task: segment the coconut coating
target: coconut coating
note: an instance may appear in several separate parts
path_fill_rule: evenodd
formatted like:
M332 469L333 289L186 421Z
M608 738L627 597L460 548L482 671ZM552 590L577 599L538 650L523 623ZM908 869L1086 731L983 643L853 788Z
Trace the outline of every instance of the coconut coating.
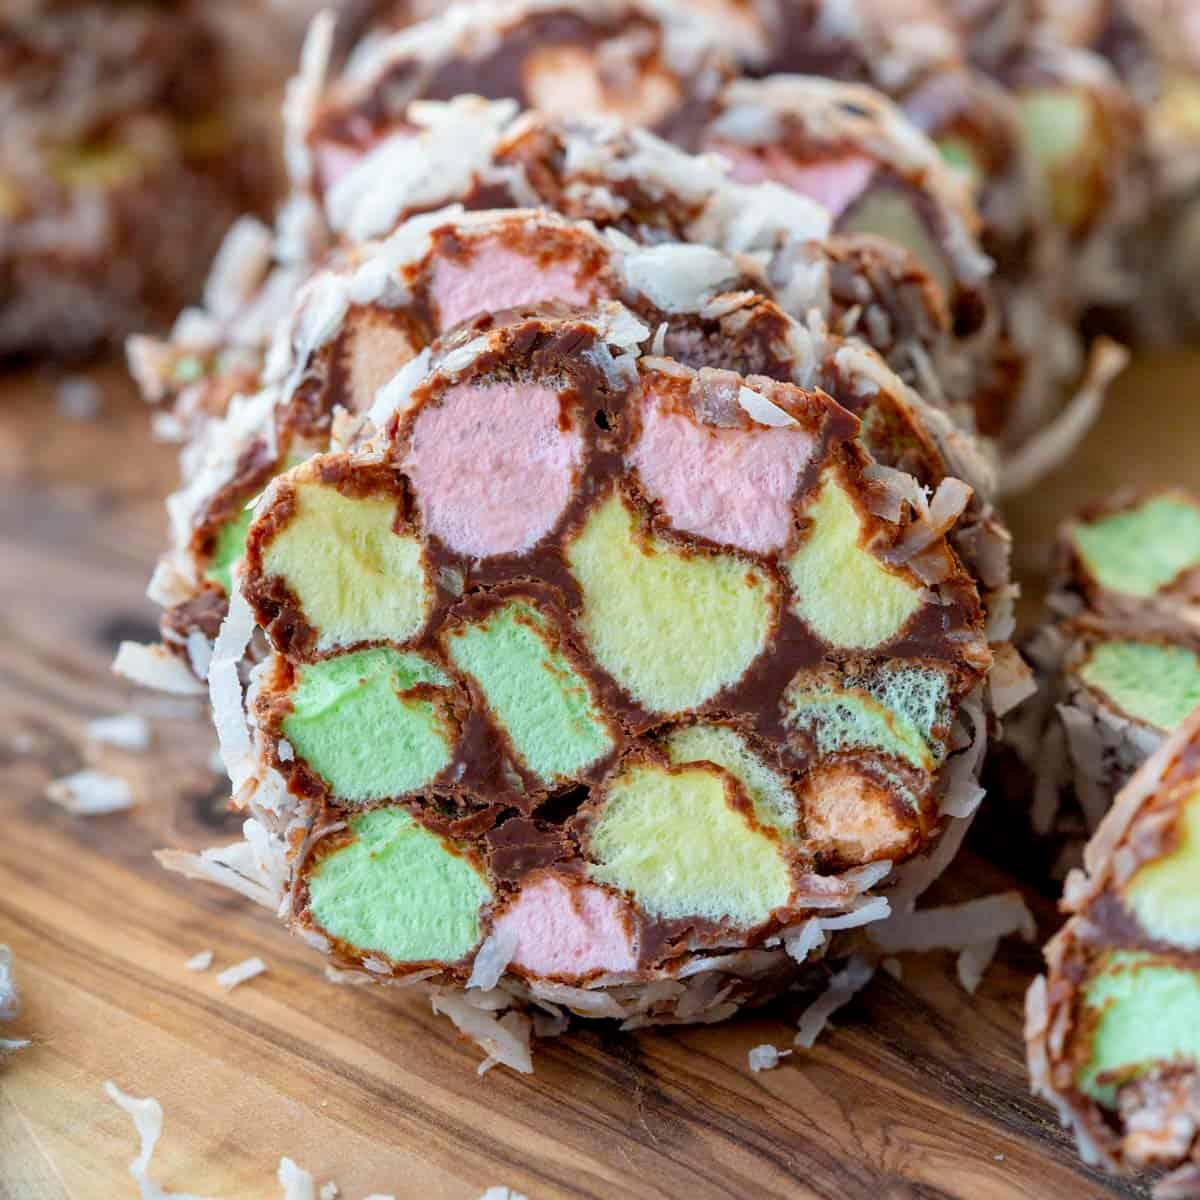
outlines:
M371 414L378 434L355 450L314 456L269 486L250 528L240 585L271 645L251 701L262 769L281 773L308 829L292 865L292 924L328 941L340 963L386 974L433 970L446 982L466 980L483 945L501 938L514 978L546 982L651 981L701 950L755 948L814 911L813 896L837 871L916 853L933 839L954 712L988 668L981 605L968 575L940 536L924 551L944 559L937 582L923 580L902 553L914 514L883 520L857 418L824 394L768 379L639 355L628 314L611 304L592 314L518 313L465 328L435 342L420 370L406 369ZM528 496L511 495L491 448L512 436L511 459L528 470ZM687 496L711 485L740 519L700 520ZM434 418L441 438L436 483L415 449ZM506 505L540 517L519 536L502 535ZM524 425L552 399L557 415L531 444ZM833 775L842 802L831 808L823 781ZM688 431L663 441L664 421ZM723 471L743 486L720 490Z

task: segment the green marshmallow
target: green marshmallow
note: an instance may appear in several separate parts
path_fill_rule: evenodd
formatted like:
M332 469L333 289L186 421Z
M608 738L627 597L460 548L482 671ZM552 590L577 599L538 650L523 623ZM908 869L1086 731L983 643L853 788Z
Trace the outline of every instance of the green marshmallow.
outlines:
M217 534L212 561L205 572L205 578L219 585L227 597L232 594L232 567L244 555L246 538L254 515L251 507L245 507L236 516L225 523Z
M808 683L801 674L788 689L784 699L785 722L814 738L818 754L823 756L856 749L874 749L904 760L924 771L933 771L944 755L944 746L933 737L934 726L944 721L948 698L946 678L939 672L914 667L886 669L870 679L849 677L842 686L827 682Z
M752 927L768 920L773 910L786 904L791 893L790 870L781 844L752 826L742 812L732 806L727 789L728 774L705 763L670 769L651 764L631 766L613 781L590 836L591 876L630 893L649 916L671 919L695 917L730 921L741 927Z
M1084 1005L1099 1013L1087 1060L1078 1071L1076 1082L1081 1091L1109 1109L1116 1105L1116 1085L1099 1078L1110 1072L1120 1072L1122 1080L1134 1078L1160 1063L1189 1062L1200 1067L1200 971L1185 969L1160 956L1147 953L1120 951L1107 954L1084 990Z
M363 953L380 953L397 962L459 962L480 940L480 909L492 899L492 890L477 868L443 839L422 827L404 810L376 809L350 818L350 826L356 840L322 858L308 876L309 910L322 929Z
M496 719L506 729L523 764L546 784L574 778L612 749L613 740L590 693L586 680L574 669L568 659L551 645L546 619L529 604L514 601L482 620L453 630L444 637L447 652L455 666L475 679Z
M716 724L698 724L675 730L667 740L667 752L673 765L705 761L713 763L727 771L741 783L761 824L776 829L785 839L796 840L798 814L796 800L789 783L752 750L744 737L732 727Z
M1086 567L1102 587L1109 591L1140 597L1151 597L1185 570L1200 565L1200 510L1181 497L1168 495L1153 498L1137 506L1076 527L1073 536L1077 550Z
M456 734L449 708L451 693L429 695L432 689L449 689L452 682L440 668L418 655L381 646L298 667L298 683L291 697L292 711L282 722L282 732L297 753L329 786L336 799L353 802L396 797L428 785L451 761Z
M945 297L952 298L954 284L942 252L931 236L926 223L914 208L913 202L901 191L893 188L879 187L868 192L837 225L839 233L876 235L896 243L911 253L919 265L938 286Z
M1173 730L1200 702L1200 656L1181 647L1151 642L1116 641L1099 644L1091 650L1078 672L1084 683L1107 698L1126 715L1166 732Z
M808 536L788 562L787 570L793 589L792 603L797 615L834 646L872 648L898 635L921 605L920 589L901 575L888 569L863 544L864 520L834 474L827 474L805 513L813 522Z

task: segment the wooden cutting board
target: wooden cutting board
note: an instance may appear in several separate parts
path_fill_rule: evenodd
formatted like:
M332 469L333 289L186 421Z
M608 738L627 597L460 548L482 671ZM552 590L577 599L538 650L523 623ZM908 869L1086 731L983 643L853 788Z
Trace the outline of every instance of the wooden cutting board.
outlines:
M1036 947L1006 943L974 999L961 992L950 955L907 956L902 982L881 973L812 1052L797 1052L775 1071L751 1075L746 1052L759 1043L789 1044L796 1013L784 1005L716 1027L625 1035L603 1025L539 1045L532 1078L499 1069L477 1078L478 1052L416 994L330 986L316 957L248 902L160 871L150 851L169 844L196 848L230 839L222 782L207 765L215 742L199 705L138 693L109 674L109 661L121 638L151 639L156 615L142 591L164 535L163 497L175 480L174 452L150 441L147 414L116 366L91 372L104 394L99 419L73 422L57 412L52 376L19 375L0 381L0 939L13 947L25 1011L5 1033L34 1041L0 1070L0 1199L109 1200L136 1195L125 1169L138 1148L131 1122L101 1091L104 1079L163 1102L166 1129L152 1171L169 1188L233 1200L279 1197L275 1168L285 1154L354 1200L376 1191L403 1199L474 1200L490 1185L505 1184L532 1198L820 1197L841 1200L1079 1198L1144 1195L1085 1170L1047 1108L1027 1095L1020 1038L1022 995L1040 961ZM1012 506L1022 564L1035 585L1049 530L1076 503L1132 481L1200 484L1196 460L1200 359L1146 363L1130 373L1072 469ZM73 818L43 799L46 783L88 764L131 779L140 804L131 813ZM156 739L147 754L89 746L83 728L94 717L133 710L148 716ZM998 869L972 857L961 859L934 899L958 899L1013 885ZM229 994L216 987L216 970L259 954L270 971ZM183 962L205 948L217 957L211 972L189 973ZM1054 927L1053 905L1028 893L1044 934Z

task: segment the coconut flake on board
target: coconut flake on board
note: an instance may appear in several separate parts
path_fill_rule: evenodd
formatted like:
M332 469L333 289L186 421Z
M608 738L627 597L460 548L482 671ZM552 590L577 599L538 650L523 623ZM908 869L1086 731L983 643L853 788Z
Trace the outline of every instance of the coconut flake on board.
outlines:
M47 798L73 815L102 815L126 810L134 806L133 795L128 783L119 777L89 768L74 773L51 782L46 789Z
M204 684L192 674L187 663L160 644L148 645L126 641L121 643L112 666L114 673L134 683L157 690L180 695L199 696L205 693Z
M132 752L142 752L148 749L151 743L151 732L148 722L140 714L129 712L95 719L89 722L85 728L86 736L95 742L109 745Z
M522 1014L510 1011L498 1019L493 1013L511 1003L511 998L502 993L488 992L459 993L448 990L435 990L430 998L434 1012L448 1016L459 1030L487 1052L487 1056L477 1069L481 1076L498 1063L524 1074L533 1072L530 1048L532 1021Z
M870 930L868 936L880 950L890 954L908 951L925 952L936 949L958 950L956 969L959 981L964 990L973 995L994 957L1001 937L1018 934L1028 942L1036 938L1036 924L1023 899L1017 892L1006 892L952 905L899 914L886 923Z
M748 1053L748 1061L749 1069L755 1073L776 1068L782 1059L793 1053L790 1049L781 1051L771 1044L762 1044L752 1048Z
M230 967L219 973L216 977L216 982L222 989L229 991L267 971L267 964L259 957L255 956L247 959Z
M105 1081L103 1090L132 1118L140 1143L139 1155L129 1163L128 1170L130 1176L138 1186L141 1200L205 1200L193 1194L169 1192L149 1176L149 1165L163 1129L163 1110L158 1101L152 1097L137 1098L124 1093L111 1081Z

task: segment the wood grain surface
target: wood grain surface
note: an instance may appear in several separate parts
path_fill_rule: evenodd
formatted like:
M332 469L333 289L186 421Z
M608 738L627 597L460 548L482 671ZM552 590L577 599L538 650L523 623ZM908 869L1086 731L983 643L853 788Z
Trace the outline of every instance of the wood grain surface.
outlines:
M13 946L25 1011L5 1032L34 1041L0 1069L0 1196L5 1200L112 1200L137 1194L125 1170L137 1147L131 1122L101 1091L104 1079L163 1102L166 1129L152 1171L166 1187L231 1200L279 1197L275 1165L286 1154L354 1200L373 1192L442 1200L475 1200L488 1185L505 1184L540 1200L556 1197L818 1197L842 1200L953 1197L969 1200L1142 1196L1138 1186L1106 1180L1084 1169L1047 1108L1028 1096L1019 1037L1022 994L1039 963L1037 948L1008 942L974 999L958 988L950 955L907 956L902 982L881 973L812 1052L798 1052L776 1070L752 1076L745 1055L756 1043L788 1044L796 1014L784 1005L717 1027L626 1035L600 1024L539 1045L532 1078L497 1069L478 1079L478 1053L417 994L330 986L316 957L247 902L161 872L150 855L156 846L208 846L230 835L222 782L207 765L215 742L198 705L138 693L109 674L118 640L153 636L154 613L142 590L164 533L162 498L175 477L174 452L150 441L147 416L116 366L92 372L105 394L98 420L72 423L56 411L54 378L24 374L0 382L0 942ZM1012 507L1023 563L1034 585L1054 521L1077 502L1132 481L1196 483L1196 363L1180 358L1136 367L1073 467ZM139 802L133 812L73 818L43 799L49 780L90 764L130 778ZM156 738L150 753L132 754L88 744L83 727L94 717L133 710L148 716ZM974 856L962 858L935 898L962 898L1012 885L1000 871ZM270 971L229 994L216 987L215 971L257 953ZM207 973L186 972L185 959L210 947L217 961ZM1043 934L1054 926L1053 905L1030 893Z

